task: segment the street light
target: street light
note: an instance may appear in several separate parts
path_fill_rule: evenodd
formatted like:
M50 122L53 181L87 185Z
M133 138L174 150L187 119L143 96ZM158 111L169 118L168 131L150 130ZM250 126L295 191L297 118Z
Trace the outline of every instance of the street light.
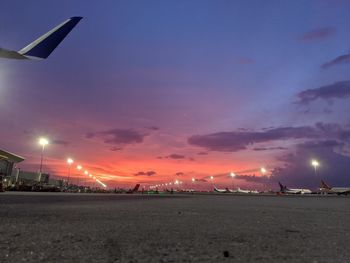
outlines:
M314 159L314 160L311 161L311 165L313 166L315 171L315 175L317 176L317 167L320 165L318 161Z
M49 143L48 139L47 139L43 137L39 138L38 142L40 143L38 144L42 146L41 157L40 165L39 174L39 184L41 180L42 169L43 159L44 150L45 146L49 144Z
M231 172L230 175L232 179L232 188L234 188L234 177L237 175L233 172Z
M68 187L69 183L70 173L71 166L74 162L74 160L70 158L67 159L68 167L69 167L68 170L67 185Z
M82 166L81 165L77 165L77 169L79 172L82 168ZM79 176L78 174L77 182L78 188L79 186Z

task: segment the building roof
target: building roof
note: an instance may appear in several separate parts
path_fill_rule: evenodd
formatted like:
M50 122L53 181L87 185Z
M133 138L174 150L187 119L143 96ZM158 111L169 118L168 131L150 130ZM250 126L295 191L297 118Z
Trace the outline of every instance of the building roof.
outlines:
M0 149L0 159L4 159L15 163L21 162L25 160L26 159L22 157L12 153L8 152L4 150Z

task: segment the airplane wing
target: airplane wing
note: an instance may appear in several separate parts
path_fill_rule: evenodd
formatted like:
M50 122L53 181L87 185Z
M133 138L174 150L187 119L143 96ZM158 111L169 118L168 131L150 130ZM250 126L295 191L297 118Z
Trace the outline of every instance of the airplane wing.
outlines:
M63 40L69 33L79 22L83 17L72 17L63 22L40 37L19 51L14 51L0 48L0 57L14 59L46 59L53 51Z

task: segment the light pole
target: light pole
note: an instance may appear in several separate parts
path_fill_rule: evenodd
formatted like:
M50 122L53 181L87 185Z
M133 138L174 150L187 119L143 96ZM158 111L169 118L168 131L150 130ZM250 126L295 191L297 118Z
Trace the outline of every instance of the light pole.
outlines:
M214 177L212 176L210 176L210 179L212 183L212 188L214 188L214 182L213 184Z
M318 161L314 159L314 160L311 161L311 165L314 167L315 175L316 177L317 175L317 167L320 165Z
M234 177L236 176L234 172L231 172L230 175L232 179L232 189L234 189Z
M69 186L70 172L71 166L74 162L74 160L70 158L67 159L68 167L68 173L67 182L67 186Z
M85 183L85 186L88 186L88 178L85 178L85 182L84 180ZM88 175L89 174L87 170L85 170L84 173L87 177Z
M260 170L263 176L265 176L265 175L267 171L263 166ZM268 187L266 183L265 186L266 190Z
M82 166L81 165L77 165L77 169L79 172L82 168ZM79 175L78 173L77 184L79 188Z
M42 146L41 155L40 167L39 172L39 184L41 180L42 171L43 157L45 146L49 144L49 143L48 139L47 139L43 137L41 138L39 138L39 144Z

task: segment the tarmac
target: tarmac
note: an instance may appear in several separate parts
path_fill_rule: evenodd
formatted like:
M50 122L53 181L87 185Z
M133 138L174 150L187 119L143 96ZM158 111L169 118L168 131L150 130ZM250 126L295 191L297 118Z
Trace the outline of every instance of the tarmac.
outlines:
M350 198L341 196L242 196L228 194L210 195L134 195L46 193L31 193L8 192L0 194L0 262L227 262L350 262Z

